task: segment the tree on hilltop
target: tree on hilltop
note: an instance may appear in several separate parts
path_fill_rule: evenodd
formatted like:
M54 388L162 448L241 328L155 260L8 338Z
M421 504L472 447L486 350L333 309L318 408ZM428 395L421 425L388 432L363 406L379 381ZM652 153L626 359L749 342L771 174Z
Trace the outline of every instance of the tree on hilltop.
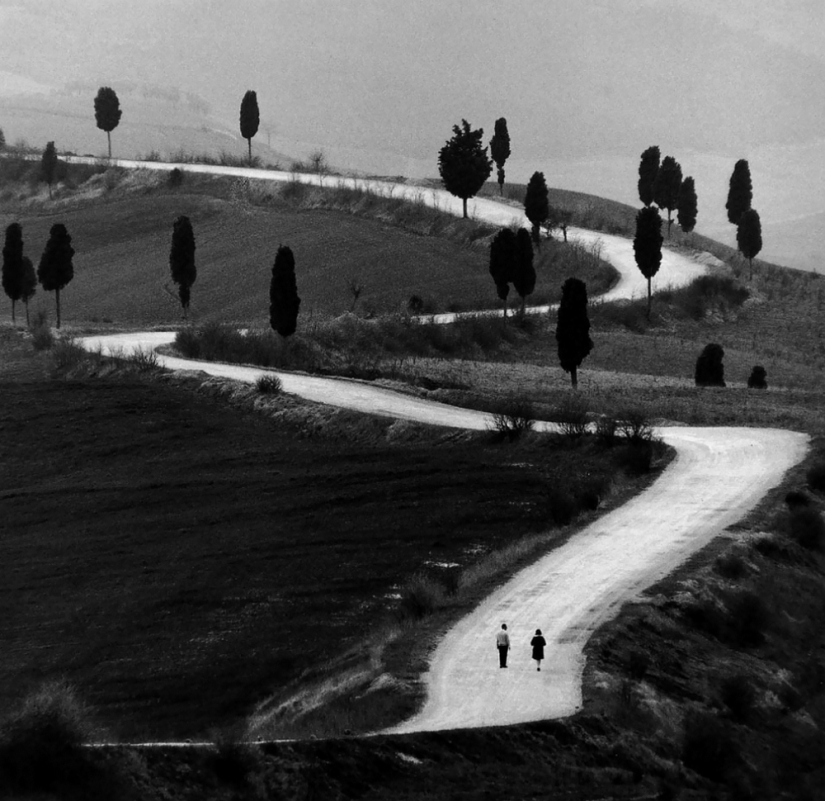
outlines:
M658 209L652 206L648 206L641 209L636 215L636 232L633 243L635 262L648 282L648 296L647 319L650 320L652 291L651 286L652 277L659 271L661 263L663 238L661 232L662 221Z
M533 239L540 249L540 226L549 219L550 209L548 197L548 189L543 172L535 172L531 177L528 183L524 201L525 215L531 223Z
M503 301L503 316L506 321L507 315L507 300L510 289L509 285L513 280L515 269L515 256L517 248L517 239L515 233L509 228L502 228L491 241L490 248L489 270L495 284L498 297Z
M298 294L295 273L295 260L292 250L287 246L279 246L274 262L270 287L270 326L285 339L295 333L297 326L297 321L301 300Z
M749 209L741 215L737 228L737 242L738 248L744 257L748 259L751 280L753 276L753 260L762 249L761 221L758 212L754 209Z
M29 315L29 302L36 292L37 279L33 263L29 257L23 256L23 266L21 288L21 295L20 299L24 302L26 309L26 324L28 328L30 324Z
M190 219L186 215L181 215L174 221L169 260L172 279L178 286L178 292L184 318L187 319L190 303L191 287L196 280L197 272L195 261L196 244Z
M50 200L52 197L52 185L55 181L58 164L58 158L54 142L51 141L47 143L41 158L41 179L48 183Z
M514 268L512 281L514 287L521 298L521 315L525 312L526 297L532 294L535 288L536 280L536 274L533 262L533 247L530 233L524 228L520 228L516 235L516 245L514 257Z
M695 187L694 179L690 175L682 181L679 193L677 212L677 220L684 233L689 233L694 230L696 222L698 210L698 202Z
M506 119L503 117L496 120L494 134L489 144L490 154L497 167L497 177L501 195L503 196L503 186L505 179L504 164L511 153L510 146L510 141Z
M672 156L666 156L662 161L653 185L654 201L660 209L666 209L668 213L667 224L668 236L669 238L672 223L671 212L677 208L678 199L682 181L682 170L677 161Z
M12 322L16 325L15 308L16 302L22 298L23 278L24 265L22 228L19 223L12 223L6 228L5 242L2 253L3 258L2 269L2 282L3 290L12 302Z
M562 295L557 314L556 338L560 363L563 369L570 374L573 388L577 389L577 371L583 361L593 348L593 343L589 335L590 325L587 313L587 297L586 284L577 278L568 278L562 286Z
M248 141L248 154L249 164L252 165L251 140L258 132L260 119L256 91L248 90L243 97L240 109L240 128L241 136Z
M73 279L73 256L75 252L71 245L72 240L64 224L58 223L51 226L50 235L39 263L37 275L39 281L45 291L56 291L56 325L59 330L61 323L60 291Z
M100 87L94 101L95 117L97 127L107 133L108 147L108 156L110 160L112 156L111 141L111 132L118 126L122 113L117 95L113 89L109 87Z
M462 120L462 127L453 126L453 137L440 149L438 162L440 175L445 188L453 195L463 200L463 218L467 218L467 199L475 196L485 183L492 171L492 162L487 153L487 149L482 147L483 129L472 130L467 120Z
M735 164L733 172L730 177L728 198L726 203L727 215L730 223L737 226L742 215L751 208L753 195L750 171L748 160L740 159Z
M660 151L658 146L651 146L644 151L641 155L639 170L638 190L640 199L645 206L649 206L654 200L654 195L653 186L659 170L660 164Z

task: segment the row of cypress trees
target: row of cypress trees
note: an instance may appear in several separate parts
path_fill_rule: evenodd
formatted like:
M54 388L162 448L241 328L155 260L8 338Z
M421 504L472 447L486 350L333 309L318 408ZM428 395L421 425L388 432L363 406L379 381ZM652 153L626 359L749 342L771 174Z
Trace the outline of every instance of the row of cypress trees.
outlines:
M57 327L61 324L60 292L72 279L74 275L73 262L74 250L71 244L72 239L63 223L54 224L51 228L49 238L40 259L36 273L30 259L24 255L24 246L21 224L14 222L7 227L3 250L2 281L3 289L12 302L12 319L15 324L15 303L21 300L26 306L26 320L29 325L28 302L35 294L38 281L45 291L54 291L56 295Z

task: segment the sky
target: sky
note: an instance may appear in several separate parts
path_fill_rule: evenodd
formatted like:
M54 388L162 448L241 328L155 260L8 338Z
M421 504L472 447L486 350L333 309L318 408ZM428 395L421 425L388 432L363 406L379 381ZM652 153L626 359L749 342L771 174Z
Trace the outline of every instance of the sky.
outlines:
M275 149L301 157L321 147L335 166L389 174L436 176L438 151L462 118L483 129L487 141L499 116L507 118L512 150L507 176L524 182L535 169L546 172L550 185L594 191L635 203L635 170L640 152L653 143L678 159L687 173L695 172L702 210L702 180L719 192L718 171L729 173L736 158L764 159L751 167L763 176L764 200L776 221L825 212L825 204L811 186L802 200L782 186L782 173L806 174L802 159L825 148L825 1L817 0L543 0L221 0L0 0L0 84L25 81L56 88L75 80L116 87L121 82L156 84L198 94L210 103L214 115L232 129L244 91L254 89ZM721 224L718 209L706 219ZM568 185L579 174L581 186Z

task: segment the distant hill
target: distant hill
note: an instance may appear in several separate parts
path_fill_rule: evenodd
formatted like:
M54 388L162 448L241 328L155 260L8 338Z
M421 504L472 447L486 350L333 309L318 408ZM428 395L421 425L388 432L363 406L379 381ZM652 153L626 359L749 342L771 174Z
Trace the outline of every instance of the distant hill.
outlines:
M214 116L210 104L197 95L162 86L119 82L112 85L118 96L123 114L120 124L112 134L113 155L125 158L138 158L154 152L162 158L169 158L180 151L217 156L224 152L243 157L248 148L237 129ZM23 140L38 149L53 139L59 150L101 156L107 153L106 135L95 124L93 101L99 88L97 84L74 82L59 88L47 86L8 72L0 72L0 124L9 145ZM288 166L294 158L268 147L263 125L253 140L253 153L266 162Z

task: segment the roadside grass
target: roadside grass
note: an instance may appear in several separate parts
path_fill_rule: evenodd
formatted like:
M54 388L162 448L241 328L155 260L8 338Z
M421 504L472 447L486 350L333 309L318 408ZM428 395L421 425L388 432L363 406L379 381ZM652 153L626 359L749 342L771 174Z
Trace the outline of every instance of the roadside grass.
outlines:
M563 485L575 499L586 472L602 474L612 500L625 484L624 470L584 444L574 447L531 434L514 443L479 434L434 429L307 404L283 394L262 396L255 387L141 371L135 365L77 353L76 345L62 344L70 355L51 381L17 369L20 379L2 372L4 535L0 574L0 602L7 645L0 666L0 706L24 695L42 681L65 676L98 711L101 722L124 738L186 737L235 722L264 698L301 686L334 655L358 655L385 614L398 624L397 598L415 575L443 583L445 571L464 570L556 525L548 486ZM37 353L18 332L2 330L3 362L21 359L19 348L46 373L54 369L51 352ZM486 582L516 558L498 556L499 567L485 571Z

